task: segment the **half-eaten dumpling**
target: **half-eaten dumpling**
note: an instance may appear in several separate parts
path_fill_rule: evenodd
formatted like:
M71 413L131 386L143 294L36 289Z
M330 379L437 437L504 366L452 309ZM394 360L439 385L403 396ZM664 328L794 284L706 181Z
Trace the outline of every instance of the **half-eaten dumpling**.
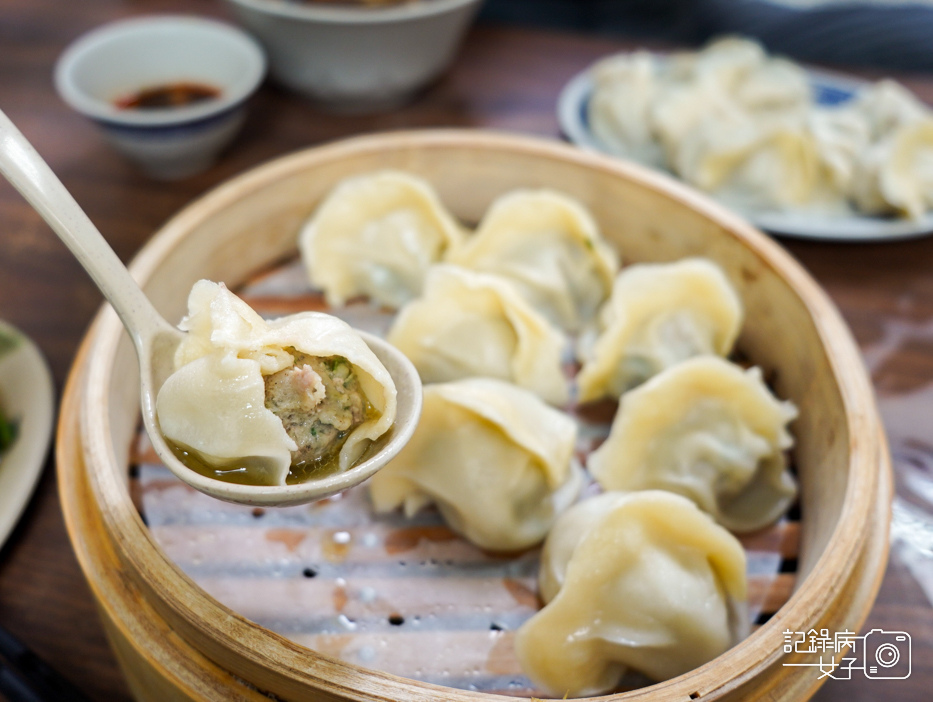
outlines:
M189 313L178 326L188 332L175 353L175 370L162 385L157 398L157 419L166 438L201 466L188 465L218 479L257 485L278 485L299 482L321 472L348 470L361 456L370 443L390 429L396 415L396 389L392 377L359 335L342 320L317 312L303 312L267 322L221 284L203 280L195 283L189 296Z
M459 244L464 234L460 226L447 211L430 185L424 180L402 172L385 171L346 179L339 184L320 206L300 234L299 246L312 283L323 289L329 305L340 306L352 297L364 295L388 307L398 307L420 294L427 268L443 257L450 248Z
M632 493L608 492L574 505L557 520L544 546L539 581L541 595L547 605L518 629L515 644L521 667L533 682L555 697L578 697L604 694L616 687L629 667L661 682L707 663L747 635L745 554L739 541L684 497L660 490Z
M569 395L568 385L561 366L566 337L519 295L515 288L504 278L450 265L438 265L429 272L423 296L402 308L386 338L411 360L425 383L450 381L473 376L499 378L531 390L550 403L557 405L565 403Z
M542 541L557 515L575 500L582 486L582 469L572 460L577 426L569 416L546 405L532 393L505 382L490 379L476 378L424 387L423 414L413 437L399 455L371 479L370 492L376 512L387 512L402 506L408 517L434 502L450 527L483 549L514 552Z
M615 398L666 368L690 357L705 354L727 355L731 350L742 323L742 304L732 285L718 266L708 259L692 258L672 263L631 265L617 276L611 298L600 312L601 331L591 349L584 351L584 363L577 377L580 402L586 402L606 396Z
M503 195L491 205L474 235L461 247L452 251L447 261L469 268L497 274L509 279L529 302L552 322L567 331L576 331L592 318L598 307L608 296L618 265L616 253L602 238L594 219L579 202L563 194L547 190L520 190Z
M769 525L789 508L796 496L796 484L788 469L785 452L794 443L786 425L798 415L792 402L778 400L768 389L758 368L745 369L715 356L699 356L674 365L623 396L606 442L590 455L587 467L605 490L665 489L687 496L731 531L747 532Z

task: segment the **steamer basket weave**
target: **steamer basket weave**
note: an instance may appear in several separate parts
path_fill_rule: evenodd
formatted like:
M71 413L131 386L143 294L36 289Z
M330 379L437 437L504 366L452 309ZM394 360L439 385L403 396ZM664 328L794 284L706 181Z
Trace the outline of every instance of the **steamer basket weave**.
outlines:
M779 246L735 216L670 179L635 166L548 141L472 131L433 131L370 136L315 148L276 160L222 185L178 214L142 249L131 268L158 309L171 321L181 318L191 284L204 277L236 285L254 273L295 254L297 231L324 195L344 176L385 168L400 168L422 175L434 184L446 205L464 221L476 221L496 195L517 187L549 187L577 197L592 211L607 239L618 246L625 262L671 260L691 255L710 256L722 265L746 301L747 317L738 347L775 379L777 393L797 403L801 416L794 424L802 513L796 589L787 602L746 640L705 666L669 681L613 697L622 700L686 700L807 699L819 685L818 677L782 664L804 660L782 652L784 630L857 631L867 615L885 570L892 485L888 453L869 382L852 336L824 292ZM99 606L106 631L138 700L268 700L267 692L282 700L506 700L510 698L434 686L345 663L309 650L251 622L213 600L176 567L155 544L128 491L128 462L139 415L136 362L130 342L110 308L103 310L82 345L63 398L57 454L61 497L71 540Z

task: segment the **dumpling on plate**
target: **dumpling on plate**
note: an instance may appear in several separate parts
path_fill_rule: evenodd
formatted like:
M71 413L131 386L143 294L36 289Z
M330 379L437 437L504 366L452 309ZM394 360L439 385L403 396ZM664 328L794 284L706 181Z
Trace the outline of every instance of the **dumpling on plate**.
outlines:
M571 698L600 695L614 690L629 667L659 682L696 668L720 655L747 635L745 554L739 541L685 498L662 490L628 493L608 492L580 502L561 514L545 542L539 577L540 593L546 605L517 631L515 647L522 668L532 681L553 696Z
M776 112L806 108L811 100L811 91L806 72L797 64L784 58L769 56L761 44L748 38L729 36L714 41L697 53L692 64L691 77L693 81L715 83L722 87L742 109L753 111L758 110Z
M758 65L733 86L735 99L746 110L761 117L766 117L769 113L782 115L803 113L809 106L811 99L811 87L805 70L790 60L778 57L770 57L765 61Z
M856 111L849 109L814 107L808 116L806 128L816 143L823 171L831 183L834 196L844 200L850 190L858 168L858 163L870 145L871 135L867 123Z
M607 440L590 456L586 467L605 490L631 490L664 489L687 496L729 530L747 533L772 523L788 509L796 497L796 483L789 471L784 452L793 445L786 425L798 414L792 402L779 400L767 389L759 368L744 369L716 356L697 356L669 368L623 396Z
M481 548L498 551L512 551L526 548L542 541L557 515L575 500L582 486L582 470L572 459L577 426L569 416L546 405L532 393L500 380L476 378L425 386L423 412L414 436L400 454L370 480L370 493L376 512L387 512L402 506L409 517L431 503L436 504L449 526Z
M723 124L738 119L745 119L726 90L717 83L706 81L675 84L660 92L650 109L650 117L653 128L665 150L668 168L676 173L678 172L676 160L683 140L705 124Z
M842 189L823 165L820 151L807 126L811 107L811 89L805 71L789 60L769 57L759 43L730 36L692 54L672 56L668 73L677 78L659 92L649 112L654 131L665 148L670 169L684 180L743 210L780 209L841 198Z
M885 138L901 127L931 118L931 110L904 86L891 79L879 81L859 91L852 105L852 109L865 119L870 129L872 140L876 142Z
M589 123L594 135L613 154L633 159L644 164L661 167L666 163L664 153L654 134L650 119L650 111L657 93L663 81L658 64L658 59L648 52L640 51L632 53L612 56L597 63L592 69L593 93L588 106Z
M396 389L392 377L359 335L343 321L324 313L306 312L266 321L222 284L201 280L194 285L188 299L188 314L178 326L187 333L175 352L175 369L159 390L156 409L160 428L168 440L206 466L210 477L255 485L282 485L311 477L315 471L347 470L357 462L369 444L389 430L396 417Z
M868 150L858 164L852 186L852 196L861 211L877 214L887 214L892 213L919 219L933 206L933 115L924 119L899 126Z
M502 196L491 205L475 233L459 248L452 251L447 261L475 270L497 274L511 281L525 298L552 322L567 331L577 331L592 318L598 307L608 296L618 263L615 251L604 242L593 218L579 202L563 194L548 190L518 190Z
M442 258L449 249L459 244L464 235L462 228L445 208L429 183L412 175L396 171L384 171L350 178L341 182L321 204L300 233L299 246L311 283L324 290L329 305L340 306L352 297L364 295L385 306L396 308L420 294L427 269Z
M401 310L386 338L411 360L425 383L444 382L474 376L496 378L514 383L532 391L550 403L560 405L567 401L569 394L568 383L562 371L562 357L566 342L565 336L523 299L509 281L501 277L442 263L428 273L423 296L411 302Z
M656 91L656 98L649 112L654 131L665 145L673 170L677 171L676 156L684 139L698 130L729 131L736 125L748 122L770 124L805 115L810 105L811 90L804 69L785 59L768 57L761 45L752 41L736 37L728 37L714 42L699 52L673 55L669 60L668 73L672 78L664 89Z
M577 379L580 402L586 402L605 397L615 398L666 368L693 356L704 354L728 355L741 328L743 313L741 300L722 270L714 262L703 258L688 258L673 263L637 264L624 269L616 278L611 297L600 312L600 333L586 355Z
M870 130L872 145L860 152L849 194L860 210L872 214L895 214L918 219L933 205L933 112L902 85L892 80L884 80L862 90L855 100L850 112L859 116Z
M724 36L711 41L698 51L677 52L671 56L672 72L682 80L709 80L730 87L768 60L767 53L759 42L739 36Z
M811 115L775 122L739 117L730 120L709 120L686 135L677 148L674 158L675 171L687 181L730 205L746 211L806 208L830 212L844 212L847 181L853 170L852 162L840 164L839 159L847 154L852 158L865 141L855 141L845 151L839 151L837 144L824 138L831 133L839 137L858 137L858 131L827 132L830 127L845 128L844 122L836 125L827 122L824 116Z

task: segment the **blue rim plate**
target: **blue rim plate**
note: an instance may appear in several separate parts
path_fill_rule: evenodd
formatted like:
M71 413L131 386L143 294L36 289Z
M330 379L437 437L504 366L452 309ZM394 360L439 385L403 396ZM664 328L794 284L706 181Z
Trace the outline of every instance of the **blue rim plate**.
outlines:
M30 339L9 324L0 321L0 401L4 414L16 426L16 436L12 444L0 456L0 548L5 543L29 501L43 469L51 440L54 421L55 398L53 380L43 356Z
M933 211L918 220L862 215L821 215L810 212L776 211L766 212L740 213L756 226L775 235L794 238L844 242L877 242L903 240L923 237L933 233ZM583 149L612 155L593 134L589 125L588 104L594 88L589 68L573 77L562 89L557 104L557 115L561 131L568 140ZM810 70L808 72L816 103L828 106L841 104L853 98L856 92L869 83L852 77L829 72Z

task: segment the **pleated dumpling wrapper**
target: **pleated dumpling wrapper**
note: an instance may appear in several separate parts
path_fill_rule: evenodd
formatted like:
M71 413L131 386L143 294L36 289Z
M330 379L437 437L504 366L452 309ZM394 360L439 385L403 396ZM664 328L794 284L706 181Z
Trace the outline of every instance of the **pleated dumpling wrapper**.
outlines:
M267 322L223 285L202 279L193 286L188 301L188 314L178 326L188 332L175 353L175 370L159 390L156 409L160 427L166 438L184 450L192 452L219 476L246 467L249 484L284 485L293 466L299 476L318 467L342 471L354 466L370 443L389 430L396 416L396 388L390 374L358 334L343 321L323 313L303 312Z
M411 302L401 310L386 338L411 360L425 383L445 382L473 376L490 377L512 382L535 393L551 404L562 406L569 398L568 383L562 371L562 357L567 339L526 301L505 278L444 264L433 267L428 275L423 296Z
M683 497L662 490L631 493L605 493L576 504L557 520L544 546L539 581L545 607L520 627L515 642L519 663L532 681L554 697L572 698L604 694L616 687L629 667L659 682L682 674L715 658L747 635L745 554L738 540Z
M329 305L341 306L350 298L364 295L387 307L397 308L420 294L427 269L462 241L464 233L459 224L445 208L429 183L412 175L397 171L383 171L347 179L338 184L319 207L300 233L299 247L312 284L324 290Z
M665 489L687 496L725 527L736 532L750 532L772 523L790 507L796 496L796 483L789 471L784 452L794 444L786 425L798 415L793 403L777 399L765 385L759 368L744 369L717 356L698 356L674 365L623 396L607 440L589 456L587 468L605 490Z
M566 195L548 190L517 190L499 197L490 207L476 231L461 247L452 250L446 261L469 268L500 275L510 280L527 300L553 323L566 331L577 331L591 320L599 306L608 296L619 264L616 252L603 240L595 221L581 203Z
M573 457L577 424L567 415L548 406L530 392L499 380L475 378L425 386L422 417L413 437L400 454L370 480L370 493L376 512L385 513L402 506L409 517L431 503L436 504L449 527L483 549L498 551L513 551L530 547L542 541L557 515L575 500L582 486L582 470Z
M580 402L586 402L605 397L615 398L668 367L693 356L705 354L727 355L731 350L742 325L743 311L741 300L722 270L709 259L690 258L671 263L631 265L616 277L610 300L603 307L599 316L601 330L590 348L583 350L583 365L577 377Z

